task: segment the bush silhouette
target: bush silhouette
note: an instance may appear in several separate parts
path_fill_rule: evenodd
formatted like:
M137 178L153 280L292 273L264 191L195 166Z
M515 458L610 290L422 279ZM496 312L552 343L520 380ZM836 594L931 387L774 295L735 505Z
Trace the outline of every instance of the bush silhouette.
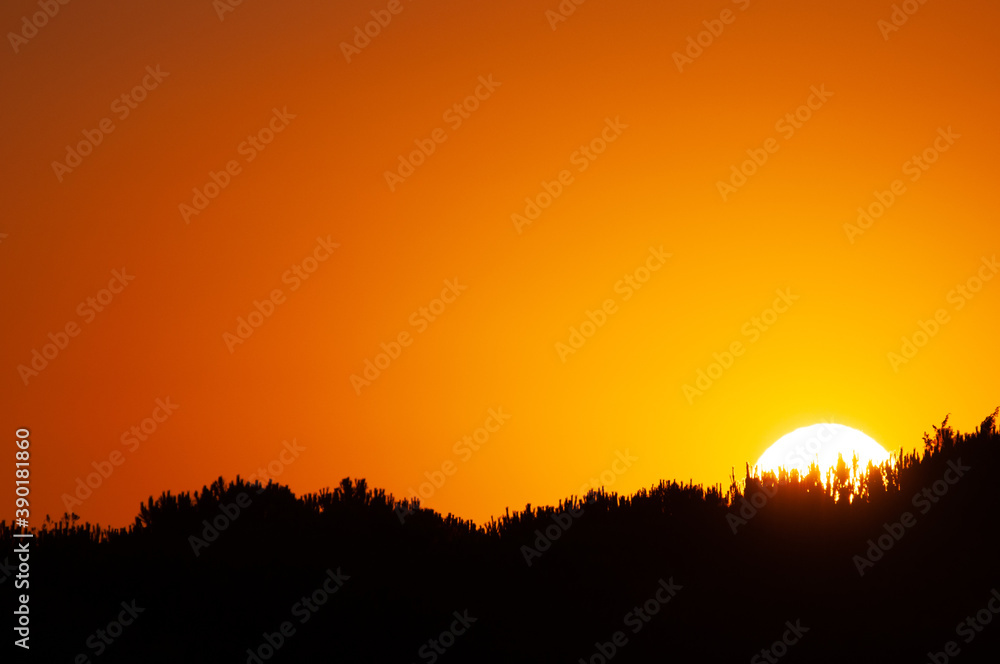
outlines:
M782 658L781 662L923 662L955 640L962 662L996 661L1000 624L981 626L970 643L956 636L956 624L986 608L993 589L1000 588L1000 495L1000 439L996 410L971 434L955 432L945 419L923 438L923 450L864 468L841 458L833 471L757 473L747 465L741 481L733 474L728 489L665 481L627 496L600 489L547 506L508 511L484 524L437 513L348 477L332 488L296 497L285 485L219 479L199 491L150 497L127 528L101 528L68 514L36 531L32 562L32 650L45 661L72 661L81 653L96 662L246 662L259 650L275 662L552 662L603 661L617 631L627 641L615 647L614 661L747 661L782 638L787 620L809 628ZM121 602L134 601L146 611L98 655L88 639L118 614ZM645 623L635 616L668 580L681 589ZM302 608L338 570L348 579L313 612ZM275 651L267 642L285 622L295 629ZM460 636L448 631L463 611L476 619ZM9 523L0 523L4 552L16 545Z

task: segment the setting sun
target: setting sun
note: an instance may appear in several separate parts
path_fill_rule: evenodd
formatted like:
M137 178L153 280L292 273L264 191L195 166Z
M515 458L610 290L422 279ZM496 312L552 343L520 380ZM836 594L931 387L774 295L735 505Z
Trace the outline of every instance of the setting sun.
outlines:
M762 454L756 465L761 471L798 470L801 475L807 473L810 465L815 462L824 475L828 468L836 467L840 454L850 468L855 454L858 458L858 468L865 468L871 462L877 465L891 459L891 454L871 437L853 428L834 423L821 423L797 429L781 437Z

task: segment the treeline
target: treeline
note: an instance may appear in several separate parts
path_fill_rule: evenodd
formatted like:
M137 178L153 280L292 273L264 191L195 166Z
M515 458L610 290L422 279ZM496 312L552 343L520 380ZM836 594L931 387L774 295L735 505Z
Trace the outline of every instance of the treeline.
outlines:
M987 607L991 589L1000 587L1000 434L995 410L973 433L955 432L946 419L923 438L923 449L865 469L844 460L830 473L755 473L750 467L726 489L665 481L626 497L600 489L544 507L527 506L481 524L426 509L357 480L298 497L282 485L218 480L198 491L149 498L127 528L100 528L67 514L35 531L33 604L40 652L70 661L79 654L98 661L273 661L301 662L352 661L552 662L655 661L679 657L700 661L746 661L783 638L786 620L808 627L781 661L922 661L956 640L966 663L995 655L1000 625L982 629L969 644L955 634L956 622ZM91 638L132 600L148 610L109 645ZM300 602L334 578L338 590L313 612ZM14 547L9 524L0 524L0 558ZM670 602L663 603L657 589L671 588ZM656 615L634 610L657 606ZM295 631L282 637L285 622Z
M47 520L40 529L33 530L40 543L54 540L95 543L140 535L144 529L160 528L170 532L215 516L221 504L236 495L263 496L271 511L280 510L282 521L299 522L323 515L365 514L365 518L395 520L409 528L436 528L453 536L481 534L501 538L588 502L605 510L632 509L645 512L652 505L675 508L702 502L707 509L728 509L738 504L745 495L778 489L786 500L794 495L813 504L860 504L876 502L906 491L920 483L924 470L937 456L973 442L987 442L997 436L998 408L972 433L956 432L948 423L950 415L923 436L923 450L910 453L900 450L888 462L863 468L855 457L850 465L841 456L837 466L823 473L814 462L804 476L797 471L761 472L747 464L741 482L733 476L725 493L719 485L705 489L700 485L663 481L649 490L643 489L631 496L622 496L599 489L581 497L571 496L555 506L530 508L506 514L481 525L450 514L446 517L420 506L420 500L398 499L383 490L369 487L365 479L344 478L339 485L295 498L288 488L275 483L247 483L238 476L227 484L221 476L212 484L192 493L184 492L176 496L168 491L141 504L133 525L122 528L107 528L80 522L78 515L65 513L58 521ZM9 523L0 521L0 536L9 537Z

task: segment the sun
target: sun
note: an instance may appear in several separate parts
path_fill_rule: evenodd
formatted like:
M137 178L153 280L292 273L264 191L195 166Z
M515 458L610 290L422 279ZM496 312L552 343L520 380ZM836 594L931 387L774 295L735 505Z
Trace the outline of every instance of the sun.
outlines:
M838 461L838 455L842 455L849 468L852 464L853 455L857 454L859 470L867 467L869 460L877 465L891 459L891 454L876 441L860 431L844 425L829 423L821 423L797 429L781 437L766 450L757 461L757 467L762 471L777 471L780 466L789 471L796 469L802 474L806 474L810 464L815 462L824 476L828 468L835 467Z

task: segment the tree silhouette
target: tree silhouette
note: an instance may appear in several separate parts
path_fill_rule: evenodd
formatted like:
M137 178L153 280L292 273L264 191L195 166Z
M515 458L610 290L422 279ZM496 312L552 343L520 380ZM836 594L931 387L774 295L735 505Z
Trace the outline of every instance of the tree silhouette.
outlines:
M417 651L433 639L453 644L436 656L445 662L523 662L586 661L622 630L628 644L616 646L615 661L746 661L782 635L784 622L800 619L812 630L780 661L924 661L955 637L955 623L987 606L991 589L999 586L1000 442L996 410L971 434L955 432L946 418L925 437L922 453L896 453L890 461L861 468L840 458L834 469L762 472L747 465L741 481L732 472L728 488L663 481L626 496L601 488L548 505L506 511L483 524L426 509L416 500L398 499L360 479L344 478L337 486L296 497L286 485L218 479L194 493L164 492L141 503L135 521L127 528L100 528L68 513L36 530L32 559L45 583L32 584L32 619L39 625L60 625L33 648L42 661L71 661L82 651L96 659L87 639L117 615L124 600L149 609L105 650L98 662L248 661L250 652L287 622L296 629L273 654L273 662L426 661ZM622 620L654 597L660 579L682 586L674 598L633 633ZM996 661L1000 629L985 628L960 649L963 662ZM301 624L293 615L337 569L350 578ZM439 637L463 609L478 620L463 636ZM11 525L0 521L0 540L9 552L16 545ZM195 556L188 540L203 537L208 545ZM924 512L920 498L928 490L935 499ZM526 565L524 547L539 553ZM887 638L871 638L871 625Z

